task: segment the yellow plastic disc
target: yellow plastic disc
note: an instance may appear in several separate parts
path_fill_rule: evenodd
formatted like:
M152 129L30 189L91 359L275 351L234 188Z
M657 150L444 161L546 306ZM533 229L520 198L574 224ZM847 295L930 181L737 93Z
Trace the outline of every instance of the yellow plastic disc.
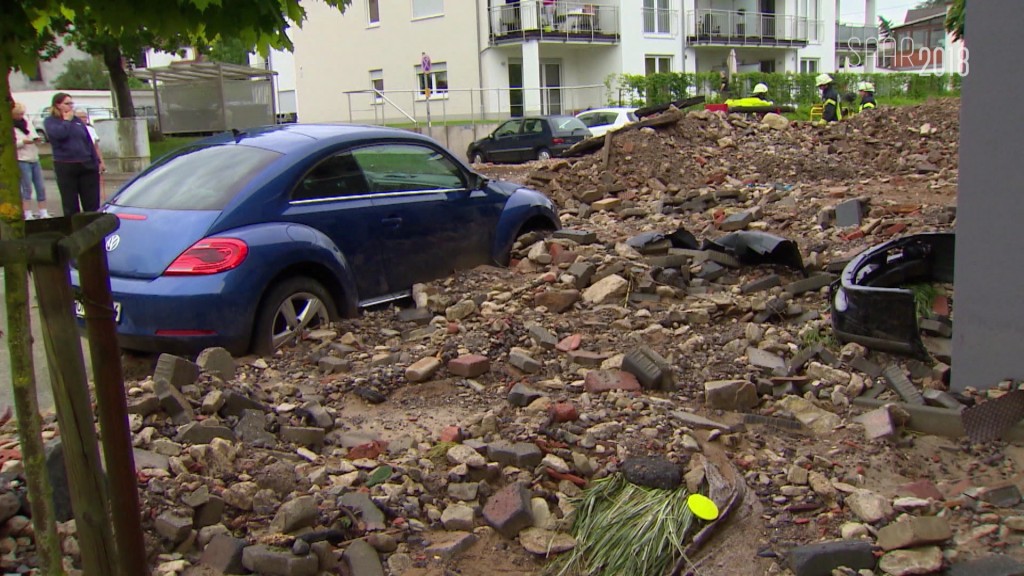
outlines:
M691 494L687 499L688 506L694 515L702 520L713 521L719 517L719 511L717 505L709 498L700 494Z

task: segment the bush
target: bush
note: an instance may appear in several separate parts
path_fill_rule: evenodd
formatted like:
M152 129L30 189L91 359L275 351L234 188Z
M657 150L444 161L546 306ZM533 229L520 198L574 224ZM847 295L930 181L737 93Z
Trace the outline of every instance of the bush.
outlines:
M648 76L624 74L609 81L610 99L614 98L617 84L618 101L624 105L642 106L662 104L700 94L705 94L710 102L724 100L718 92L720 77L717 72L696 73L661 73ZM836 73L832 75L840 93L854 93L858 82L869 81L875 85L877 97L883 100L888 98L918 100L933 96L958 95L962 83L959 75L924 75L909 73ZM756 83L766 83L769 88L769 99L781 104L808 105L820 102L820 93L815 84L816 74L774 73L754 73L734 74L730 86L731 97L748 96Z

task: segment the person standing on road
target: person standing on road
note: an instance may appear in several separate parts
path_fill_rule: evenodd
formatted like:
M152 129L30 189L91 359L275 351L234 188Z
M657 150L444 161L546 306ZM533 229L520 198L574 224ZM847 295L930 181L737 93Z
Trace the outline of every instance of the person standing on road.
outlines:
M867 81L859 83L858 87L860 99L859 112L870 109L874 109L877 107L874 95L875 89L873 84Z
M24 217L26 221L35 218L31 209L32 190L34 185L39 218L50 218L46 204L45 183L39 159L39 153L37 145L40 139L25 114L26 110L24 104L15 103L12 107L12 112L17 159L20 175L20 190L23 203Z
M52 147L55 173L62 203L64 217L83 211L98 211L100 203L100 171L104 169L86 125L74 113L74 103L68 93L58 92L52 99L51 115L44 120L44 128Z
M832 79L830 75L822 73L816 77L816 85L821 90L823 107L822 120L827 123L839 121L842 117L842 112L839 103L839 96Z

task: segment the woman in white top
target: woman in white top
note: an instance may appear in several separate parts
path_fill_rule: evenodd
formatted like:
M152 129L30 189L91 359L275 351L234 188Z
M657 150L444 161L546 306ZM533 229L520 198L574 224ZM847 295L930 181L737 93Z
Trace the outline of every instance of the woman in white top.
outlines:
M84 123L95 148L97 157L99 160L99 168L101 173L105 171L105 166L99 144L99 138L95 129L91 124L89 119L87 110L81 108L77 108L74 113Z
M20 188L25 219L30 220L35 217L31 209L32 190L34 185L39 218L50 218L46 204L45 183L39 159L39 153L37 145L40 139L25 114L26 110L24 104L15 103L12 107L13 129L17 158L20 174Z

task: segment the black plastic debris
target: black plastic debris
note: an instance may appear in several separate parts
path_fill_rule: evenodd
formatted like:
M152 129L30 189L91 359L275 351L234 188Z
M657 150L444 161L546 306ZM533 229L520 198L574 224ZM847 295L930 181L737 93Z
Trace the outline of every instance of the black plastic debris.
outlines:
M929 233L901 237L866 250L849 262L838 280L830 286L831 317L834 335L842 342L856 342L870 348L927 358L927 351L920 334L913 291L899 287L910 283L932 282L953 283L955 235L951 233Z
M965 433L973 443L986 443L998 439L1011 428L1024 419L1024 391L1013 390L1000 397L991 399L961 412L961 417Z
M714 240L705 239L703 249L727 253L737 258L744 265L775 264L786 266L804 273L804 268L800 252L795 242L773 234L757 231L738 231L726 235Z
M627 239L625 243L642 254L656 254L665 253L669 248L698 249L699 244L695 236L683 228L680 228L669 234L653 231L642 233Z

